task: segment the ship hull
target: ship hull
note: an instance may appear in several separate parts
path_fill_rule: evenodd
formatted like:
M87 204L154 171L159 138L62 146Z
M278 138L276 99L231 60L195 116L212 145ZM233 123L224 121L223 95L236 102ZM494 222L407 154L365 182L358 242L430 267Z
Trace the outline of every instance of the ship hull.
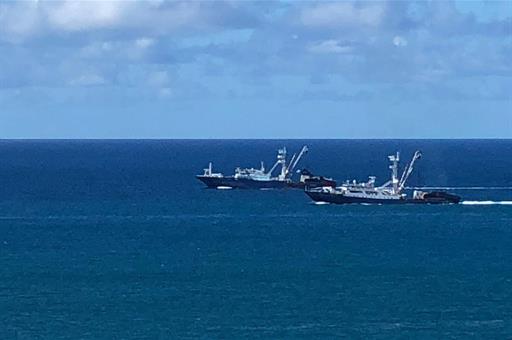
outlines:
M216 177L199 175L195 177L205 184L209 188L226 188L249 189L303 189L306 187L310 188L323 187L336 187L336 182L330 179L319 177L315 177L307 179L306 182L295 182L290 180L282 181L278 180L262 181L255 180L244 178L224 177Z
M223 177L197 176L195 177L202 182L209 188L225 188L248 189L281 189L292 188L295 183L288 181L273 180L263 181L254 180L245 178Z
M456 204L460 202L460 197L450 194L444 193L441 195L437 195L433 197L422 199L401 198L399 199L381 199L371 198L353 197L335 193L312 191L306 191L306 194L316 202L324 202L336 204L384 204L388 205L405 204Z

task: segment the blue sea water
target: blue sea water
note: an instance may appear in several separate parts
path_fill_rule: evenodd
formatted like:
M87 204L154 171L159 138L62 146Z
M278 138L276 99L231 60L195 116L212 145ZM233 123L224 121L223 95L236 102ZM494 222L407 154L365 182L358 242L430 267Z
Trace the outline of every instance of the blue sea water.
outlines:
M224 339L259 338L282 339L320 338L381 339L511 338L512 334L512 205L507 205L512 199L512 140L176 140L124 141L2 141L0 148L0 339ZM271 166L277 148L286 145L289 151L296 151L305 143L311 148L302 165L314 172L341 180L354 178L364 181L372 173L383 183L390 176L386 156L399 149L405 161L417 149L424 151L409 186L470 187L479 189L451 189L462 196L467 204L444 206L314 205L302 191L206 190L194 177L212 160L215 169L230 174L236 166L258 166L261 159Z

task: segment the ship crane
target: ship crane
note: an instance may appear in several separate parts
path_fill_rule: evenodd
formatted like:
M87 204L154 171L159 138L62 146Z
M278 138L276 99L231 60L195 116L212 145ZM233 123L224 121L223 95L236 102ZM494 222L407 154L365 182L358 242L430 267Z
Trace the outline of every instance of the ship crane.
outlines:
M286 160L286 156L287 152L285 147L278 150L278 154L276 163L272 167L266 174L270 177L271 175L278 166L281 165L281 171L278 177L279 180L283 180L287 178L293 171L302 157L308 150L307 146L303 146L299 154L294 154L289 165L287 167Z
M405 184L413 170L414 165L417 160L421 158L421 154L422 155L420 151L416 151L410 163L405 168L399 183L399 190L400 192L405 188Z
M307 146L305 144L296 158L296 154L294 154L290 162L290 164L286 170L286 175L288 175L293 172L295 168L299 162L303 155L309 151Z

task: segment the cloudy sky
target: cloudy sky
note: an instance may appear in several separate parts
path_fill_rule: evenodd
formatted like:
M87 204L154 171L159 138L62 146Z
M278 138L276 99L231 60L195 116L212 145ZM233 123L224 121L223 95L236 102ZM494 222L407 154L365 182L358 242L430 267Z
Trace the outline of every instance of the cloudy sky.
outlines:
M243 1L209 2L122 1L108 2L0 1L0 138L472 138L491 137L512 138L512 1L367 2Z

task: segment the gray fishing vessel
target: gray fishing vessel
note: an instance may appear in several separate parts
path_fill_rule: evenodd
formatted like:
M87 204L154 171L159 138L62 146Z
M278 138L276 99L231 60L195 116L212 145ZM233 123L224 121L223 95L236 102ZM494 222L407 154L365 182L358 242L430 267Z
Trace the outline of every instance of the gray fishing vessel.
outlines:
M262 161L259 169L253 168L236 168L234 175L225 176L224 174L213 172L213 166L211 162L202 175L197 175L196 178L205 184L208 188L227 189L237 188L240 189L274 189L297 188L324 186L334 186L337 184L331 179L314 175L306 169L299 171L300 176L298 181L292 179L294 171L302 157L308 152L308 147L304 145L299 153L293 155L290 163L287 163L287 151L285 147L278 150L277 159L274 165L267 171ZM280 172L276 175L272 174L280 167Z
M322 202L340 204L352 204L356 203L369 204L440 204L459 203L461 199L459 196L441 191L426 192L417 190L413 191L412 197L410 197L404 192L406 183L413 170L415 162L421 158L421 152L416 151L412 159L405 168L400 178L398 174L400 155L398 152L394 155L388 156L391 166L391 179L382 185L375 186L376 176L370 176L368 182L359 183L355 181L348 181L337 187L330 186L311 188L306 187L305 191L307 195L317 202Z

